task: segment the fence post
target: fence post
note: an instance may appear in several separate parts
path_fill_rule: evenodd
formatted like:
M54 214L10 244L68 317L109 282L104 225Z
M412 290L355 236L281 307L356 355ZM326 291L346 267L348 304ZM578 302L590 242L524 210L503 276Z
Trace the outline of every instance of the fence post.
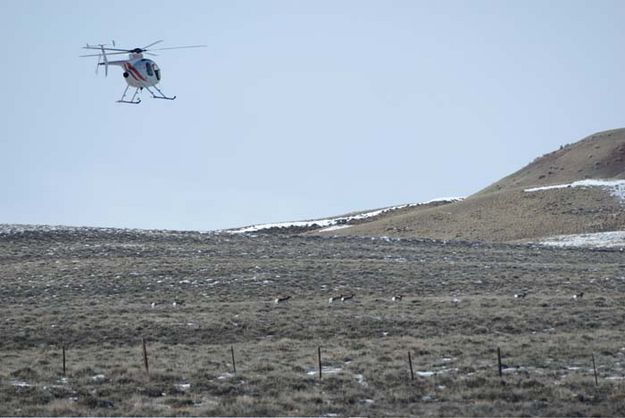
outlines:
M499 376L503 384L502 362L501 361L501 352L500 347L497 347L498 366L498 370Z
M414 375L412 362L411 358L411 354L409 350L408 355L409 366L410 368L411 380L414 380Z
M593 367L594 371L595 385L598 386L598 379L596 366L594 352L592 352L592 357Z
M231 344L231 352L233 368L233 373L236 374L236 366L234 352L233 346Z
M321 352L321 348L322 347L318 346L318 361L319 377L320 381L322 378L322 369Z
M142 338L143 353L144 359L144 365L146 370L146 374L150 375L149 374L149 368L147 351L146 346L146 342L145 338Z
M63 375L65 378L66 374L66 349L64 344L62 347L62 359Z

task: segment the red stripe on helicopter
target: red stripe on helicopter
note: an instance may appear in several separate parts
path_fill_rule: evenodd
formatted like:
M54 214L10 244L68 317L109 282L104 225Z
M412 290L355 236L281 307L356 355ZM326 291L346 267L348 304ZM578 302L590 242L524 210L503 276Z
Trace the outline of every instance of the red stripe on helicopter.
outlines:
M145 81L147 80L129 63L126 63L125 65L127 70L136 80L140 80Z
M130 70L127 63L124 63L123 66L126 72L127 71L135 80L139 81L134 73L130 71Z

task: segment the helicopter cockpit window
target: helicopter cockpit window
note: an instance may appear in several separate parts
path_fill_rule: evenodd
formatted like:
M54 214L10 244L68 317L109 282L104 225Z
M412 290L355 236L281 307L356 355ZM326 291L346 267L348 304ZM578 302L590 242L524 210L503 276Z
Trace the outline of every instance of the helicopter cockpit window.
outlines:
M152 67L152 63L148 62L146 62L146 68L148 76L152 77L154 74Z
M161 75L159 67L155 64L153 64L153 69L157 79L158 80L160 81L161 77Z

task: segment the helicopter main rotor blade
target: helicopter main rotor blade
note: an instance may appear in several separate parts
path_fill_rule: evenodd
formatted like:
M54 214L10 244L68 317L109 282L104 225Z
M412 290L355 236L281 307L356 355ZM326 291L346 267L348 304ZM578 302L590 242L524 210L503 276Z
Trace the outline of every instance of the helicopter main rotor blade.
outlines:
M130 53L127 51L123 51L125 52L117 52L107 53L107 55L119 55L126 54ZM81 55L78 57L93 57L98 56L98 57L102 55L103 54L91 54L87 55Z
M153 46L159 43L163 42L163 40L160 40L156 41L140 49L146 50L152 46Z
M103 47L104 50L111 51L117 51L130 52L130 50L126 49L115 48ZM103 49L99 46L93 46L89 45L81 48L86 49L91 49L99 50Z
M177 49L192 48L198 48L207 47L207 45L192 45L190 46L183 46L169 47L152 49L152 51L163 50Z

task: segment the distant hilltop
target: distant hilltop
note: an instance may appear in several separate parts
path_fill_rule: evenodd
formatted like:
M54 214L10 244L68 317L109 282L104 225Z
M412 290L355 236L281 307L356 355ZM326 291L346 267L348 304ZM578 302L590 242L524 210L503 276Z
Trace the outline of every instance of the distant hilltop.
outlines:
M625 174L625 128L595 133L573 144L562 145L559 149L537 158L525 167L466 198L441 199L421 204L409 204L326 219L253 226L229 231L234 232L274 233L279 232L345 236L360 236L482 241L495 242L545 242L557 245L576 245L582 242L571 237L582 234L599 245L606 236L605 246L625 246Z
M499 191L571 183L582 180L593 179L625 179L625 129L617 129L593 134L573 144L563 145L557 150L537 158L525 167L518 171L494 183L477 194L484 194Z
M625 129L616 129L591 135L573 144L563 145L557 150L537 158L525 167L463 200L432 208L415 207L401 214L390 214L374 221L337 231L336 235L383 235L395 237L417 237L441 239L475 240L497 242L513 242L548 241L563 235L610 233L625 230Z

